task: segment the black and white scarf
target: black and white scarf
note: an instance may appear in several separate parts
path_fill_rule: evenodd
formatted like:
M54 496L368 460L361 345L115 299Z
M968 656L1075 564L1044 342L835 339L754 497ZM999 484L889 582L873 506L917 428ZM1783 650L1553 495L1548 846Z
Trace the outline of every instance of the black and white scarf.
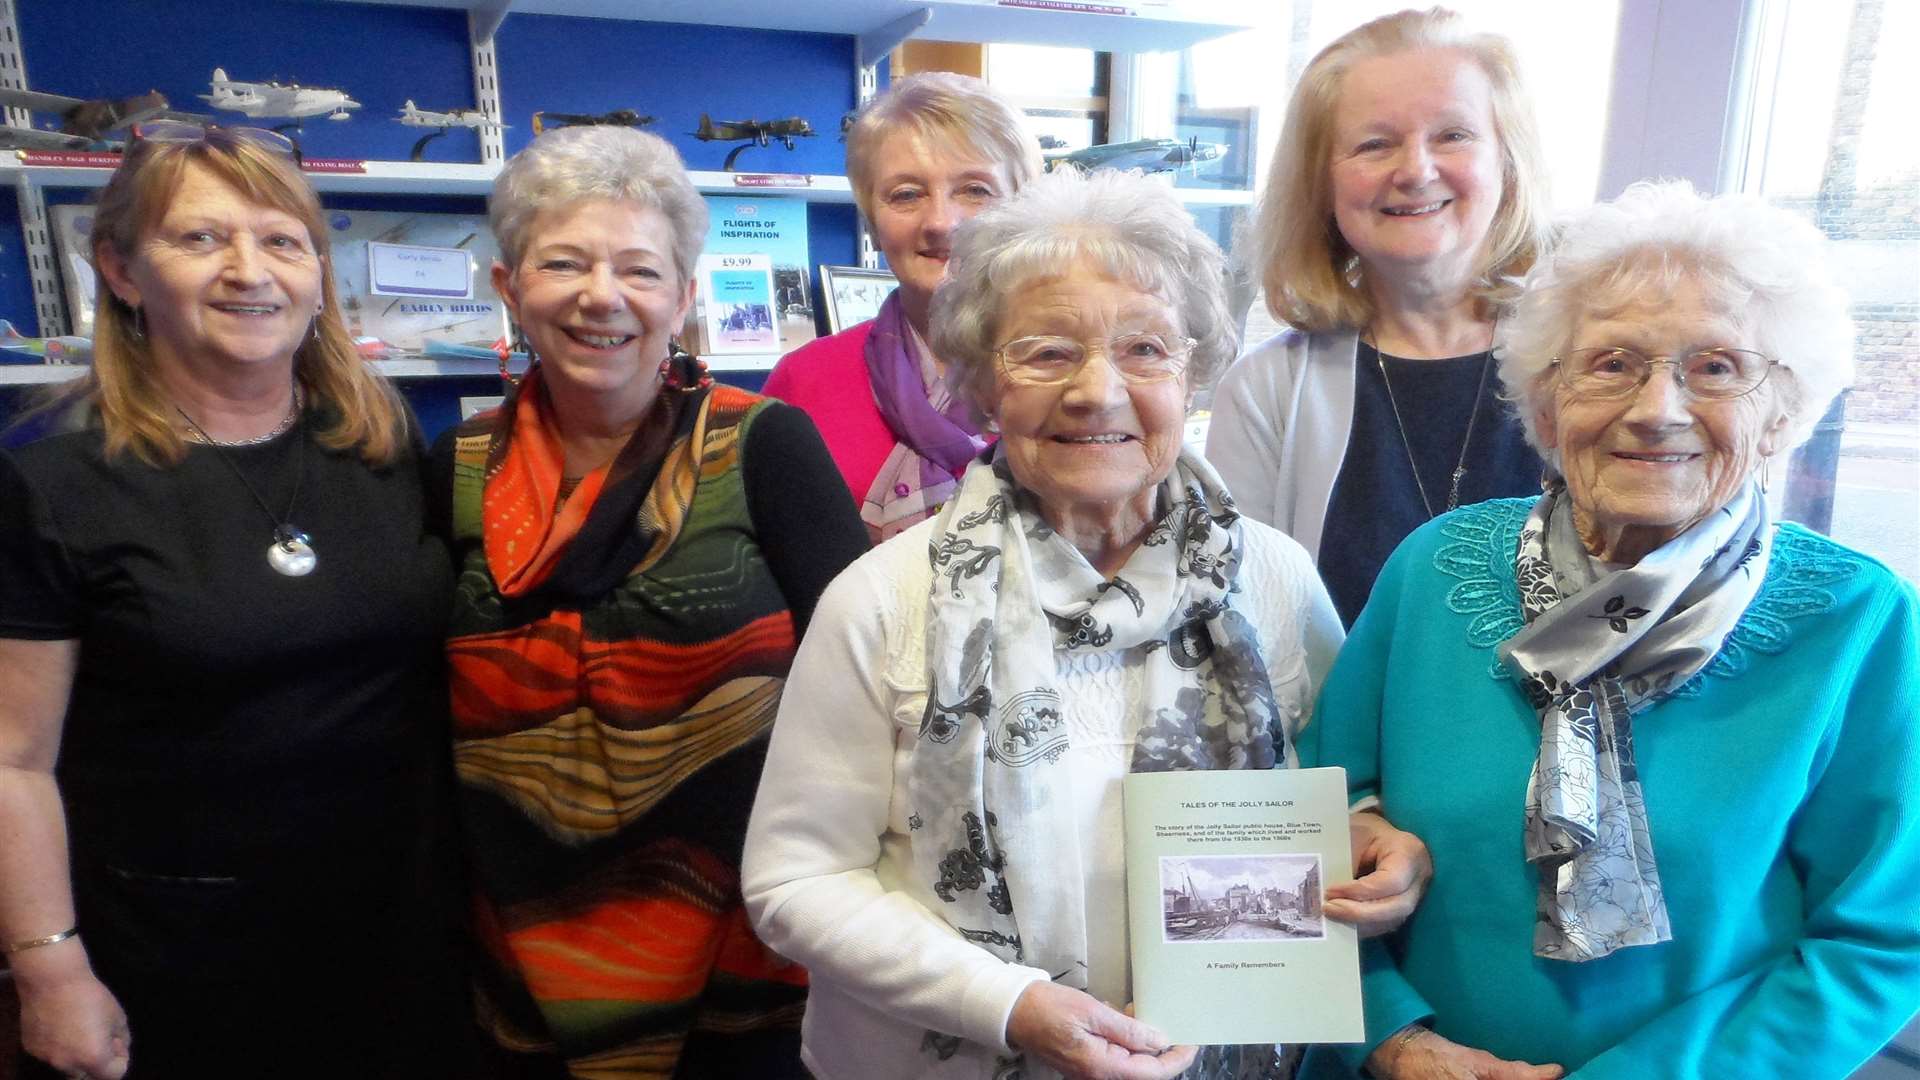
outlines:
M1146 690L1124 722L1136 733L1131 772L1293 766L1289 717L1275 701L1255 627L1229 602L1243 554L1240 517L1213 469L1188 450L1158 493L1161 515L1123 568L1108 580L1046 523L997 450L992 460L971 465L954 497L942 510L929 547L934 574L929 614L929 695L908 784L915 868L941 903L938 913L968 940L1010 962L1041 968L1064 986L1087 988L1086 904L1068 763L1069 734L1056 681L1056 654L1134 649L1144 654ZM934 1035L927 1048L953 1067L937 1074L1000 1076L1015 1068L1025 1080L1054 1075L1035 1061L1003 1060ZM1204 1075L1268 1075L1235 1068Z
M1722 507L1630 566L1613 569L1591 557L1580 538L1564 482L1555 482L1535 505L1524 526L1517 549L1516 577L1527 627L1499 647L1500 658L1518 679L1541 720L1541 747L1529 782L1525 815L1525 853L1540 875L1534 953L1544 958L1581 961L1672 939L1632 743L1632 714L1686 683L1712 659L1762 585L1774 531L1764 495L1752 483Z

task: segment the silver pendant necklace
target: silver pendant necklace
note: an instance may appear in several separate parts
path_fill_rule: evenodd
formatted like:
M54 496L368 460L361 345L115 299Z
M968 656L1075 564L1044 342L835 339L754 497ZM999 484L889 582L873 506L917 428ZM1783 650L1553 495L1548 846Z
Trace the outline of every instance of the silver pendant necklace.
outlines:
M258 445L278 436L293 427L302 411L302 395L297 381L292 390L292 405L287 416L273 431L264 436L225 445L215 440L176 404L175 408L198 442L209 447L230 469L274 525L272 540L267 550L267 562L275 572L288 577L301 577L310 574L317 567L317 556L309 536L292 525L292 517L297 506L304 472L304 437L297 441L294 488L285 515L276 515L224 448L229 445Z
M1458 508L1461 485L1468 471L1465 464L1483 401L1491 362L1491 349L1483 359L1472 411L1462 441L1460 453L1453 471L1445 510L1450 511ZM1430 520L1436 515L1423 482L1384 362L1384 356L1375 345L1376 361L1387 392L1398 432L1420 497Z

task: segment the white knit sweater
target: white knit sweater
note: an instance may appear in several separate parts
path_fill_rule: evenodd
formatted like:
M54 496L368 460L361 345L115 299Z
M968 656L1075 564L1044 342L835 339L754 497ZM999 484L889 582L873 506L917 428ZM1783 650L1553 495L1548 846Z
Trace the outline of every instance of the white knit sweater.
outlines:
M963 939L943 920L929 883L915 879L905 797L927 693L926 627L933 575L927 553L931 520L877 547L842 573L824 593L787 681L746 843L742 890L759 933L770 947L809 968L812 984L805 1021L803 1055L809 1068L827 1080L920 1077L936 1060L920 1048L929 1029L1004 1050L1007 1017L1022 990L1049 973L1005 962ZM1122 703L1142 691L1141 666L1128 651L1058 657L1058 681L1072 735L1070 755L1083 857L1085 883L1090 992L1118 1007L1129 1001L1121 782L1131 757L1133 732L1118 730ZM1277 702L1303 721L1342 638L1339 621L1305 551L1282 533L1244 518L1246 552L1232 603L1257 627Z

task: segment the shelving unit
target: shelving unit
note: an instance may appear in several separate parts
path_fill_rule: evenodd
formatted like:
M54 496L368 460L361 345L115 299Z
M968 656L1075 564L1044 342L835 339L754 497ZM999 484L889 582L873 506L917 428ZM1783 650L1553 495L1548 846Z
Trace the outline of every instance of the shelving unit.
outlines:
M494 377L499 373L496 362L476 359L394 359L370 361L372 368L389 378L404 379L454 377ZM63 382L83 375L90 368L83 364L0 363L0 387L43 385ZM710 371L718 372L741 371L764 371L770 369L781 354L741 354L703 357ZM517 363L512 367L516 374L525 369Z
M1250 27L1246 0L808 0L804 3L771 3L766 0L336 0L467 10L475 39L491 37L510 12L851 35L861 40L863 58L877 58L909 36L964 42L1000 42L1081 47L1113 52L1174 51ZM865 47L897 35L897 39L874 51Z
M498 165L376 161L349 162L316 161L305 175L320 193L349 193L391 195L464 195L485 197L500 169ZM702 194L748 194L777 195L811 202L852 203L851 189L845 176L769 173L694 171L688 173ZM92 188L104 186L112 172L111 166L23 164L21 152L0 153L0 183L48 188ZM343 164L356 171L339 171Z
M1243 0L809 0L805 4L746 0L328 0L465 12L477 105L487 116L501 116L501 81L494 41L509 13L518 13L842 35L854 37L854 70L849 73L859 101L874 93L878 61L914 35L953 41L1041 44L1123 52L1177 50L1249 27ZM111 175L111 159L28 163L17 153L0 153L0 182L16 189L41 334L59 333L65 322L43 192L49 189L102 187ZM481 163L312 160L306 174L322 194L485 197L500 169L499 132L482 138ZM701 193L777 196L818 203L851 204L849 181L841 175L695 171L690 175ZM377 361L379 369L396 379L493 374L491 362L420 360ZM63 381L85 370L82 366L0 364L0 386ZM0 34L0 83L25 70L12 11L0 0L7 34ZM1176 189L1183 202L1194 208L1247 205L1252 193L1203 189ZM708 358L715 371L765 371L778 355Z

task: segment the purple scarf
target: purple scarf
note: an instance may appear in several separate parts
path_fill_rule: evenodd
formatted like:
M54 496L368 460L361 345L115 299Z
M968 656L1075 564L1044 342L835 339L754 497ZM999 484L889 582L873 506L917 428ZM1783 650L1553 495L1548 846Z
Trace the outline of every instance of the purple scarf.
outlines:
M864 347L867 369L878 409L898 442L863 501L862 514L876 543L931 515L950 496L967 464L987 444L970 421L965 403L956 396L943 410L935 408L897 289L882 303ZM904 467L906 454L913 454L915 468Z

